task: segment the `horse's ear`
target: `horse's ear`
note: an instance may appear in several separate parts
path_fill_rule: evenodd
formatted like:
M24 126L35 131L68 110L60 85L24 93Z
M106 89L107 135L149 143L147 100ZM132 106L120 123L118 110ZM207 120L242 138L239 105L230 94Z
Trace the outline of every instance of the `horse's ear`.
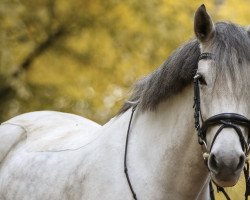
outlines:
M195 13L194 22L194 31L197 38L198 39L202 42L208 41L213 35L214 31L214 25L209 15L206 10L206 8L204 4L202 4L197 10Z

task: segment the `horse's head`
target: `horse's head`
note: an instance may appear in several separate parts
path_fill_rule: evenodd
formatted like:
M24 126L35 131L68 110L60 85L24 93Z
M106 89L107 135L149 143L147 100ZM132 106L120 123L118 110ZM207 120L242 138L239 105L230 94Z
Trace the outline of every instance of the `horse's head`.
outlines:
M248 143L249 126L247 122L243 123L245 119L250 117L250 39L250 34L246 28L230 23L221 22L214 24L207 13L204 5L198 8L195 14L194 28L196 36L200 43L201 53L209 53L207 58L205 54L205 58L199 60L197 74L199 74L200 103L202 120L201 125L210 117L210 123L206 128L205 138L209 155L207 161L208 167L211 173L213 181L220 186L234 186L238 180L245 163L248 149L244 142L245 141ZM211 120L211 117L222 113L218 118Z

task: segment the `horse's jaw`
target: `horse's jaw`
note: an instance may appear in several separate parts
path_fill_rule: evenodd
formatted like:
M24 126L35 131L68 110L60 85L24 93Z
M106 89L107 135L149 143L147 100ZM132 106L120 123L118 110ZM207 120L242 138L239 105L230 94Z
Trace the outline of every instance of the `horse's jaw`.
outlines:
M229 177L230 178L224 178L226 177L221 178L214 174L212 172L211 175L213 181L217 186L224 187L232 187L236 185L239 179L240 175L241 174L234 174Z

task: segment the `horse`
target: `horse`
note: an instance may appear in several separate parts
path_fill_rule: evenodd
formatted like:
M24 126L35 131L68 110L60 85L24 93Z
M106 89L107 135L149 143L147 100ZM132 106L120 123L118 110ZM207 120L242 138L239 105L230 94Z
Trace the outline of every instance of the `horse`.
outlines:
M82 117L71 114L51 111L40 111L23 114L15 117L1 124L0 129L0 200L128 200L133 199L156 200L207 200L211 198L209 189L210 179L220 187L230 187L236 184L247 160L249 141L249 126L250 108L249 104L250 98L250 31L245 27L227 22L213 22L204 5L202 5L195 11L194 22L194 29L195 37L175 50L163 64L156 70L136 83L131 96L124 104L118 114L103 126Z

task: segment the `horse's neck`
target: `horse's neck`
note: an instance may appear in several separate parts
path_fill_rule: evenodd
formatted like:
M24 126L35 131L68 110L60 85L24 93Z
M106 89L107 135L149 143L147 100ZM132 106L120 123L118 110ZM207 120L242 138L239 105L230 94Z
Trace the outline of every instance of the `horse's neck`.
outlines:
M197 142L197 137L194 130L193 111L192 107L193 103L192 87L188 86L179 94L173 97L167 101L159 105L156 111L149 111L142 113L138 112L135 116L132 124L129 142L128 161L129 170L133 185L137 194L140 199L145 199L145 195L149 199L196 199L206 180L207 172L202 159L200 147Z

